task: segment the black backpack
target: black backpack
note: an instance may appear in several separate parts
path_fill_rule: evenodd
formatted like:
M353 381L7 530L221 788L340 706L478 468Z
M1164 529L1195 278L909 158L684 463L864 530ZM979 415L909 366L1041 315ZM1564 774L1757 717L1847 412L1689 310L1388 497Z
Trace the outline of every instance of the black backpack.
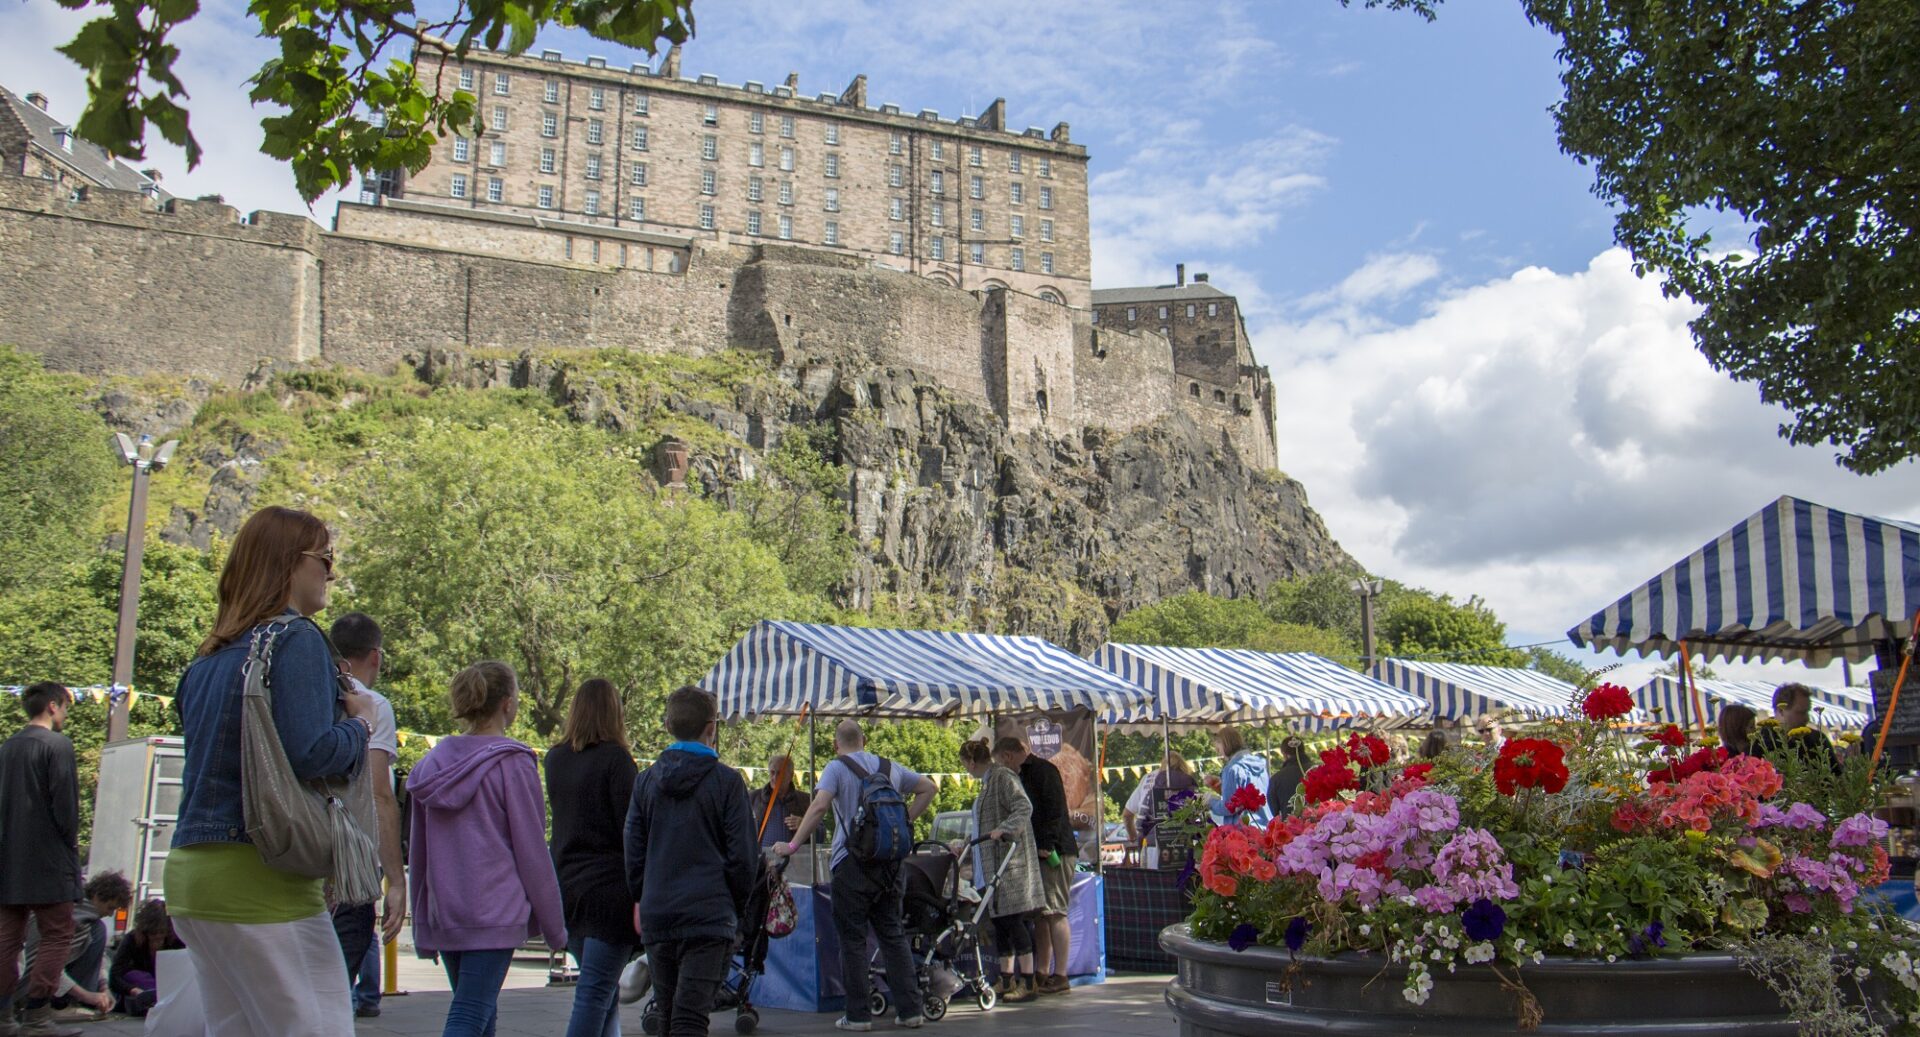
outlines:
M881 758L877 772L869 773L848 756L840 756L839 760L860 783L858 805L848 825L846 848L855 859L868 863L901 862L912 852L913 836L905 801L890 780L891 762Z

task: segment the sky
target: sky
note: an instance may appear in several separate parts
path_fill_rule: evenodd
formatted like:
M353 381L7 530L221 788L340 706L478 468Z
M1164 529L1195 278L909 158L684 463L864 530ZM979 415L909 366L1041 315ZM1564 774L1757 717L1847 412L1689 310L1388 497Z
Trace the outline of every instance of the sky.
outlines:
M963 5L846 0L695 0L697 36L684 50L683 72L774 83L797 71L804 93L839 92L857 72L869 75L869 100L958 117L1006 97L1010 125L1050 127L1064 119L1088 152L1096 287L1170 283L1176 262L1240 297L1258 357L1274 374L1280 467L1298 480L1345 549L1378 575L1492 604L1517 645L1551 641L1584 666L1622 661L1566 644L1563 632L1783 493L1873 515L1920 518L1920 464L1865 479L1837 467L1832 448L1790 446L1775 433L1785 414L1760 402L1756 388L1719 376L1692 347L1686 326L1696 309L1634 275L1586 170L1558 150L1550 108L1560 95L1554 40L1508 0L1452 0L1433 24L1403 12L1341 7L1337 0L1151 3L1134 0L977 1ZM178 41L196 129L209 157L194 173L164 144L148 156L174 194L218 193L241 208L305 212L286 170L258 153L260 112L247 109L245 79L271 51L250 33L237 0L208 0ZM53 50L81 21L49 0L0 5L0 83L51 94L55 115L77 116L83 85L79 71ZM557 30L537 45L622 65L646 56ZM1722 675L1840 683L1838 670L1726 664ZM1634 681L1659 663L1633 659L1615 676ZM330 221L330 198L310 211Z

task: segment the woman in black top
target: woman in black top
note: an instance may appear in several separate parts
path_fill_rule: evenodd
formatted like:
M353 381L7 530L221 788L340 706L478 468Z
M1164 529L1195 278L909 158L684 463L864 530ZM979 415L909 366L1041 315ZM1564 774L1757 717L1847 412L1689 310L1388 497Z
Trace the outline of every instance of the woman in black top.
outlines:
M634 927L634 902L628 892L624 867L624 825L637 770L628 747L622 703L611 681L596 678L585 681L575 693L561 741L547 752L545 765L552 824L551 850L561 890L571 951L581 969L566 1037L619 1037L617 990L620 975L640 942Z

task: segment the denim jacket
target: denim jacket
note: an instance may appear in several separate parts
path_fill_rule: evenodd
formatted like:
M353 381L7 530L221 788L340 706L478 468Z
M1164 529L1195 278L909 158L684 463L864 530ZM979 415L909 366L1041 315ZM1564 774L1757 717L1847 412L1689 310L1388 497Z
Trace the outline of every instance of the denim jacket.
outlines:
M183 790L171 845L176 848L210 842L248 843L241 789L241 710L244 686L243 672L254 631L191 663L175 692L185 739ZM325 638L315 624L290 611L263 626L277 628L268 675L275 724L293 772L302 779L351 774L363 763L367 749L367 728L344 716L339 705L335 664Z

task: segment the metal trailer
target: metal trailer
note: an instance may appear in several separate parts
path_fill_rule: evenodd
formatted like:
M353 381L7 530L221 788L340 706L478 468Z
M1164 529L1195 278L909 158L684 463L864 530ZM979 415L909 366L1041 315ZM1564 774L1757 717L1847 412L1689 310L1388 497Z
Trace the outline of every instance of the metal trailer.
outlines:
M185 753L183 738L175 736L156 736L115 742L102 748L88 871L120 870L133 885L137 904L150 897L164 897L164 868L182 794Z

